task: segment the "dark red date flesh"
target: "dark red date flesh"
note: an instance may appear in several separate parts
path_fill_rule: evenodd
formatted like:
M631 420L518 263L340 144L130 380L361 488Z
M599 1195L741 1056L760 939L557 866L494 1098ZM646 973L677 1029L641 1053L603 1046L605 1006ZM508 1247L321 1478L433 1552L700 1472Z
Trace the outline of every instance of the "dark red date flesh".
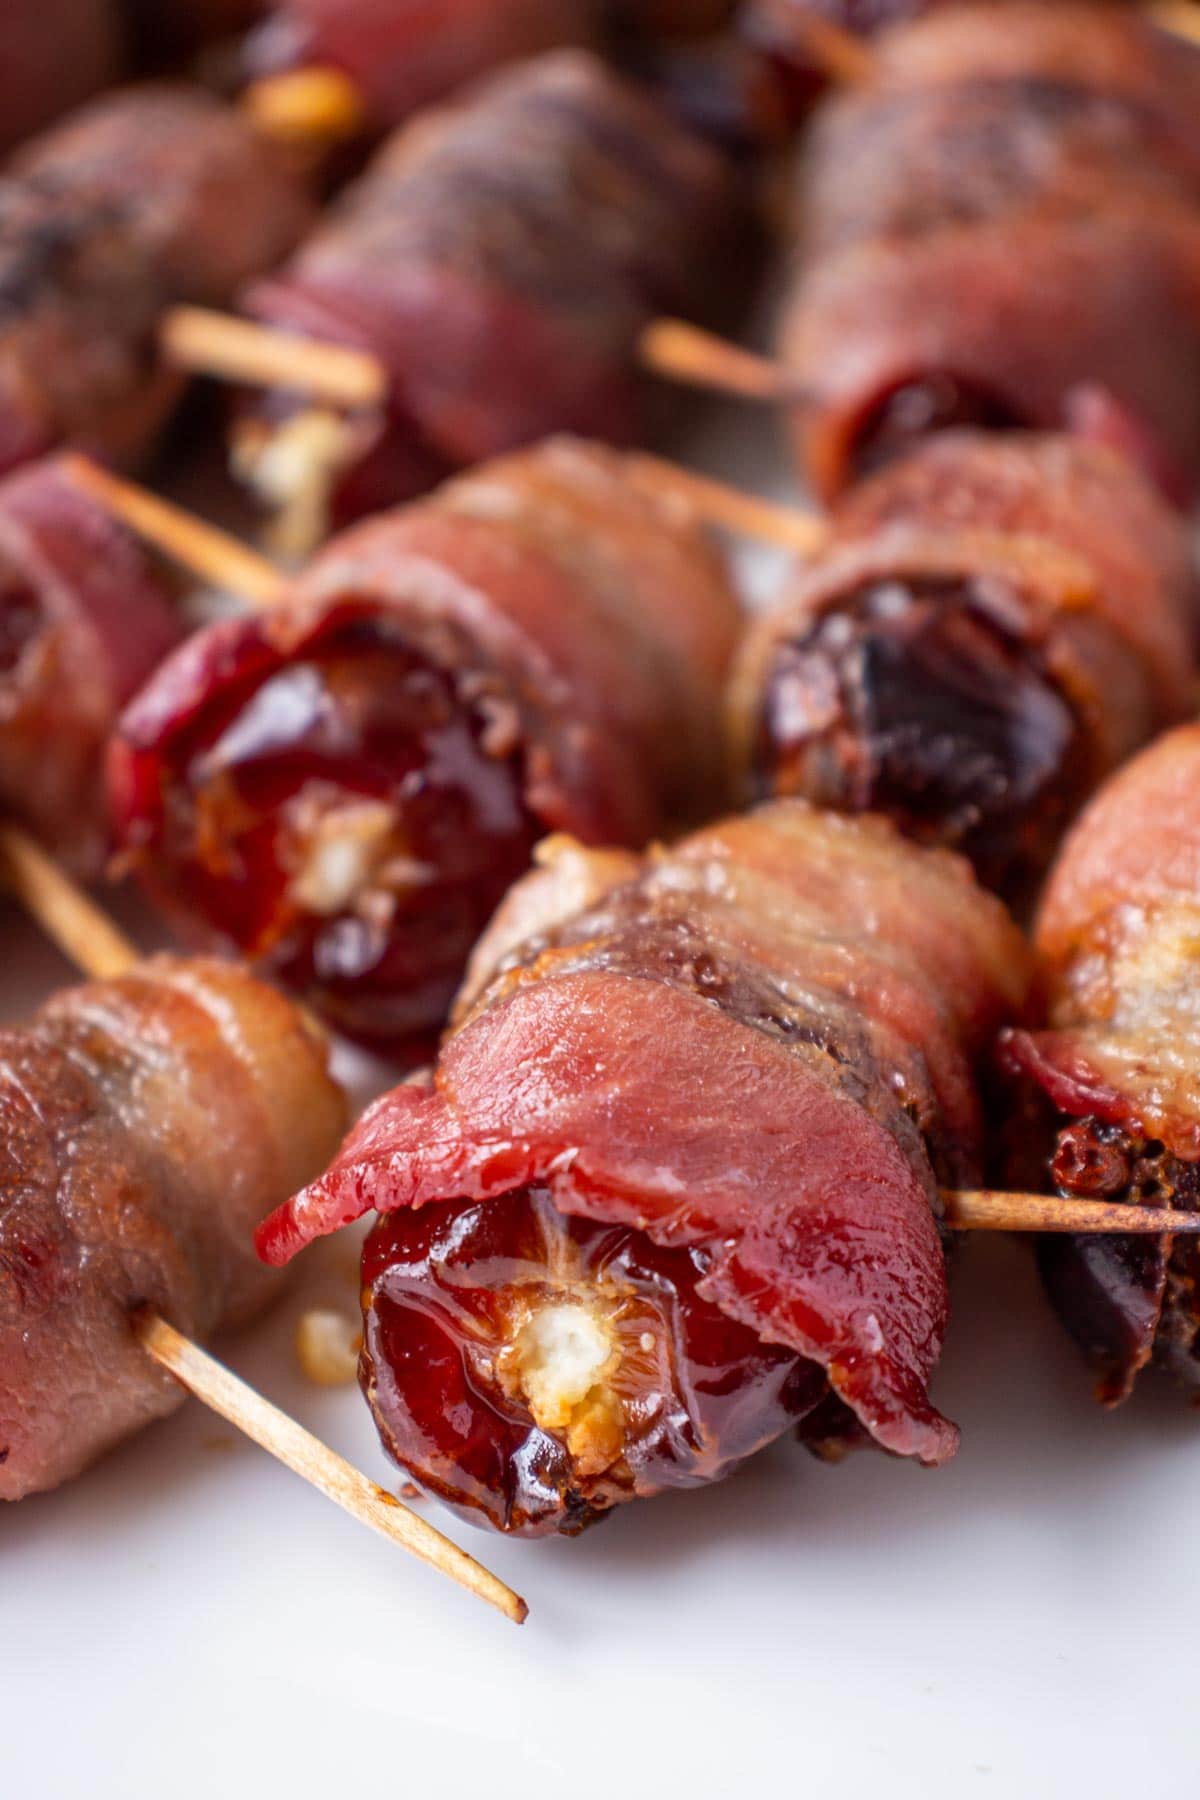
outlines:
M524 807L516 746L493 755L485 745L489 722L455 677L425 660L379 619L353 618L311 645L305 658L249 671L172 738L158 775L163 793L157 839L141 856L142 873L173 909L196 917L299 993L340 1029L359 1039L415 1053L442 1022L471 947L505 890L527 866L537 832Z
M625 1500L715 1480L809 1413L827 1392L824 1372L726 1317L696 1292L708 1260L700 1249L656 1247L642 1232L563 1217L542 1187L531 1187L486 1203L450 1202L387 1215L371 1230L363 1255L364 1342L359 1376L386 1449L407 1475L471 1520L515 1535L575 1534Z
M1097 1399L1112 1406L1126 1398L1140 1369L1153 1361L1200 1395L1200 1252L1191 1239L1154 1237L1063 1237L1041 1239L1037 1247L1039 1270L1052 1306L1098 1376ZM1161 1141L1135 1137L1120 1126L1085 1117L1060 1128L1053 1141L1052 1179L1063 1196L1200 1210L1200 1166L1174 1158Z
M870 477L911 450L926 437L941 430L974 428L999 431L1026 428L1030 422L1021 418L1001 398L974 382L943 371L930 371L894 386L877 401L858 425L850 455L854 480Z
M1007 636L977 608L969 581L929 579L872 583L817 620L808 633L779 647L770 670L759 729L754 778L759 795L798 795L841 811L885 811L920 841L954 846L970 857L984 882L1020 902L1043 871L1085 788L1079 728L1071 708L1022 643Z

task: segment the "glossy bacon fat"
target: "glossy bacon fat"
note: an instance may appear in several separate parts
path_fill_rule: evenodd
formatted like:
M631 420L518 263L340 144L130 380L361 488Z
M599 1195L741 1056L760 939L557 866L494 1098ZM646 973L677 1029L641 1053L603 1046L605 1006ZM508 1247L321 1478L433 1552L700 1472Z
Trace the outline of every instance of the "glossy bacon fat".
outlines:
M586 54L563 51L507 71L395 135L288 265L245 297L249 312L285 329L366 349L380 359L392 381L386 420L365 422L349 439L331 493L335 524L431 486L438 474L532 442L550 432L574 431L621 443L637 436L645 400L634 353L639 331L656 312L703 314L739 279L744 222L732 177L723 160L631 85ZM312 485L307 420L294 420L277 402L248 412L237 431L236 461L270 500L286 499Z
M920 841L951 845L970 855L982 880L1022 904L1036 888L1072 815L1108 772L1164 725L1186 715L1192 704L1194 588L1186 527L1126 460L1102 446L1054 436L947 431L859 486L835 513L831 543L800 575L782 602L750 629L735 670L730 723L750 794L798 794L840 810L883 810Z
M955 6L882 39L874 77L828 103L819 123L796 211L804 245L783 325L782 348L808 398L796 429L812 481L829 497L932 430L965 425L1099 431L1140 457L1176 498L1194 487L1200 467L1200 58L1124 8L1068 4Z
M27 1029L0 1031L0 1499L17 1500L71 1478L122 1438L180 1405L184 1391L138 1348L128 1326L131 1309L150 1304L185 1333L201 1337L254 1315L275 1292L276 1282L254 1257L250 1234L264 1207L325 1165L345 1124L344 1100L327 1073L324 1049L284 998L232 964L157 956L124 978L66 990L43 1008Z
M622 1500L714 1479L794 1421L831 1453L859 1436L932 1465L952 1454L958 1436L928 1400L948 1310L937 1185L973 1179L981 1131L970 1065L999 1019L1021 1003L1027 969L1020 935L957 859L907 846L883 821L846 821L790 801L714 827L646 860L551 843L538 870L507 900L474 960L455 1023L432 1070L370 1108L328 1173L264 1224L259 1248L273 1263L373 1208L382 1214L364 1251L364 1386L386 1446L416 1481L498 1528L520 1532L574 1531Z
M1196 1000L1200 953L1200 727L1188 725L1162 738L1113 778L1076 825L1050 881L1036 929L1048 993L1048 1025L1042 1032L1011 1032L1003 1042L1002 1059L1018 1083L1013 1158L1013 1177L1083 1198L1200 1208L1200 1036ZM1169 1369L1191 1390L1200 1392L1200 1308L1195 1297L1200 1265L1190 1239L1067 1239L1039 1247L1043 1276L1056 1309L1098 1373L1100 1398L1111 1405L1129 1396L1139 1371L1153 1361Z
M157 331L163 308L179 300L224 307L241 284L266 270L291 247L309 216L301 191L240 113L199 89L164 83L119 90L100 98L21 150L0 179L0 473L64 441L126 459L144 452L178 396L179 380L157 360Z
M618 454L561 439L458 479L429 501L376 518L334 542L272 611L201 632L167 663L125 714L111 757L113 810L121 841L160 896L284 976L352 1034L400 1043L440 1025L474 939L544 831L564 828L591 842L638 843L721 800L720 690L738 624L737 604L718 556L688 518L633 488Z
M55 459L45 459L0 481L0 815L20 820L77 869L95 874L110 843L102 774L104 750L121 707L181 635L170 584L132 536L70 482Z

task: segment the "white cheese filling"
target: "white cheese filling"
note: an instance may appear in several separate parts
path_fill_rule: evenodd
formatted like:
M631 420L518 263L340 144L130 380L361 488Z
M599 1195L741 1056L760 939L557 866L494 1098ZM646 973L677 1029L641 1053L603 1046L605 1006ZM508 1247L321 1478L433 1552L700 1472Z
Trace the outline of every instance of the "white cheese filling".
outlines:
M611 1333L591 1311L577 1303L560 1303L541 1308L524 1324L516 1343L516 1358L520 1382L536 1423L544 1430L563 1430L569 1426L577 1409L602 1381L613 1359L615 1347Z

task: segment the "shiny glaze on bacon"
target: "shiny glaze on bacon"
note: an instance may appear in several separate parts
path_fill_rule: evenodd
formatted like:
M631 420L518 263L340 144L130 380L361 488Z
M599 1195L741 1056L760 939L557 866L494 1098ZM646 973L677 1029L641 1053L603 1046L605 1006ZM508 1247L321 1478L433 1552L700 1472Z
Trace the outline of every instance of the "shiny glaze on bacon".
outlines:
M1048 1000L1046 1029L1006 1034L1001 1059L1017 1085L1011 1134L1013 1179L1083 1198L1200 1208L1200 1024L1196 1000L1200 950L1200 728L1190 724L1166 735L1114 777L1076 824L1049 882L1036 929ZM1040 1265L1054 1306L1097 1372L1099 1397L1111 1405L1128 1397L1141 1370L1152 1362L1165 1366L1193 1392L1200 1391L1200 1261L1191 1239L1106 1237L1039 1245Z
M730 725L750 794L793 793L842 810L884 810L919 841L948 844L970 855L981 878L1019 904L1029 900L1073 814L1108 772L1164 725L1186 715L1192 704L1194 587L1186 528L1125 459L1103 447L1060 436L942 432L856 489L835 513L830 543L793 583L783 601L750 629L735 669Z
M222 623L193 638L155 677L126 714L113 749L111 790L118 834L153 889L172 906L285 977L347 1031L399 1045L440 1025L474 940L543 832L564 828L589 841L637 844L721 801L723 772L718 728L721 685L738 626L737 603L719 558L689 518L633 489L619 454L561 439L460 477L428 501L370 520L328 546L280 604L261 616Z
M935 1464L952 1453L958 1436L928 1401L947 1310L936 1186L975 1179L982 1126L971 1068L999 1019L1021 1006L1027 973L1024 945L999 904L976 887L958 859L908 846L882 821L845 820L787 801L709 829L647 860L557 846L505 903L478 953L433 1073L398 1088L371 1107L328 1172L263 1226L259 1249L274 1262L373 1208L382 1214L364 1253L365 1345L361 1375L386 1445L409 1473L454 1505L506 1531L574 1531L621 1500L713 1479L798 1418L829 1453L864 1435L895 1453ZM604 1365L583 1392L555 1387L539 1348L565 1318L599 1343Z
M1072 424L1088 391L1100 388L1158 478L1180 497L1196 482L1200 459L1200 57L1122 9L1088 5L955 7L883 38L873 79L827 104L798 197L798 229L805 243L783 323L782 350L809 398L796 430L807 469L827 497L929 430L968 423L1056 430Z
M95 874L110 843L102 774L104 750L121 708L181 635L171 584L133 536L75 487L51 457L0 480L0 816L19 819L76 869Z
M0 472L64 441L125 459L144 453L178 397L179 380L157 360L156 332L163 308L174 302L227 306L239 285L267 269L291 247L309 217L303 194L245 118L200 89L162 82L108 93L21 149L0 179Z
M646 400L634 353L638 332L656 312L704 314L722 292L738 286L744 220L731 174L718 154L675 123L646 96L585 54L562 51L501 73L453 104L396 133L282 272L248 291L245 306L257 317L295 332L366 348L383 362L392 383L386 419L364 424L334 487L334 523L432 484L438 474L566 430L624 443L637 435ZM260 472L278 440L279 400L244 415L235 441L242 466Z
M140 1350L129 1328L129 1312L150 1305L189 1335L202 1337L249 1318L270 1300L278 1284L254 1257L249 1233L266 1206L324 1165L345 1125L345 1101L327 1073L325 1050L289 1003L234 964L156 956L123 978L65 990L42 1008L28 1028L0 1030L0 1499L16 1500L68 1480L124 1437L181 1404L184 1391Z

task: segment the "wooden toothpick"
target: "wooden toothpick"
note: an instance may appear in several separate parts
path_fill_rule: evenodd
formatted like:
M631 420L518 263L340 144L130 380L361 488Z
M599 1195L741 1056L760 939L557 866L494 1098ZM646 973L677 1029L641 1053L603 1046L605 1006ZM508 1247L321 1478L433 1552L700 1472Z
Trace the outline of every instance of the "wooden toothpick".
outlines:
M426 1563L520 1624L529 1611L523 1599L416 1513L390 1495L149 1308L142 1309L131 1323L144 1350L198 1399L361 1522ZM115 979L138 966L139 952L36 842L14 827L0 827L0 875L56 944L88 975L99 980Z

